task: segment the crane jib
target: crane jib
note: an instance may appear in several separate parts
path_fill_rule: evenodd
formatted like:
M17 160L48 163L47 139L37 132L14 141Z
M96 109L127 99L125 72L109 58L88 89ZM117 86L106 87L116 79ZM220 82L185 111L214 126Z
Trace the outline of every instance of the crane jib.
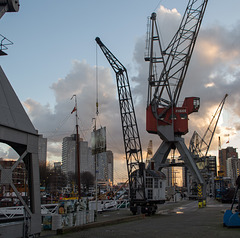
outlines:
M181 21L179 28L166 48L163 49L157 25L157 17L156 13L152 13L150 27L151 30L148 34L149 38L147 39L148 45L148 55L144 57L149 63L148 94L147 117L147 132L161 134L161 129L157 129L159 125L163 126L165 125L174 124L173 133L183 135L188 132L187 118L190 113L198 111L199 105L192 111L193 104L184 103L178 107L178 102L191 58L207 4L209 0L189 0L187 7ZM178 113L179 110L186 110L186 115L182 115L182 113ZM192 103L196 102L195 97L193 97ZM191 108L185 108L186 106Z
M126 157L128 176L129 180L130 194L130 199L133 207L135 205L135 200L137 196L140 202L146 201L145 190L145 183L144 174L145 164L143 163L141 143L137 123L135 112L127 71L125 67L121 63L101 41L98 36L95 40L100 47L105 56L116 74L117 87L118 91L120 112L121 117L123 138Z

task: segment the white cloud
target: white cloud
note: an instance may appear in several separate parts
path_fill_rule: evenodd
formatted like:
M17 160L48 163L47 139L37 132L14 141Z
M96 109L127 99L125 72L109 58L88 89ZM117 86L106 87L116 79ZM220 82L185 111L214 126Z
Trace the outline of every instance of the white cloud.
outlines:
M0 158L7 159L18 159L19 157L19 156L16 152L15 150L14 150L8 145L4 143L0 143Z
M77 98L80 133L84 139L90 141L90 134L93 124L92 119L96 117L96 111L95 107L96 103L96 68L90 65L85 61L80 62L76 60L73 63L72 69L66 77L57 80L51 87L54 93L56 100L56 104L53 112L49 105L43 105L31 99L26 100L24 104L28 111L28 113L33 122L34 126L38 129L41 134L48 138L48 156L54 159L57 157L61 158L61 145L63 137L71 135L75 129L75 114L70 115L75 104L74 100L70 100L73 94L75 94ZM116 85L111 76L110 70L99 66L98 71L99 116L97 122L98 126L107 126L107 131L114 136L117 145L119 145L121 140L121 128L120 124L117 127L115 123L120 123L119 116L118 102L116 96Z
M239 69L240 61L239 57L240 51L239 37L240 38L239 24L238 24L230 30L219 26L209 26L205 29L201 29L184 84L181 95L181 101L187 96L199 96L201 99L201 107L199 113L190 116L190 132L186 137L186 142L191 137L193 130L197 130L201 136L208 125L212 115L225 94L229 93L230 95L226 102L225 109L235 117L232 124L233 131L239 130L240 102L239 90L240 82L239 78L240 74ZM92 127L92 120L95 116L96 88L96 67L90 65L85 61L80 61L74 60L69 74L53 83L51 87L54 93L56 100L53 112L49 105L43 105L31 99L26 100L25 105L36 129L45 136L49 137L48 154L51 158L61 158L61 144L63 136L68 136L73 132L75 124L75 116L70 114L75 102L70 100L73 94L77 94L78 106L78 110L80 121L80 127L86 140L90 141L90 134ZM98 126L102 125L107 127L107 132L108 148L114 152L115 157L122 159L124 155L121 125L120 119L115 80L112 76L109 68L99 67L98 72L99 84L99 109ZM145 37L139 37L135 45L133 65L130 66L137 71L135 76L131 78L132 92L134 100L143 151L147 149L148 141L152 138L155 151L161 142L158 136L148 134L145 130L145 114L147 95L148 64L143 60L145 43ZM159 27L161 30L165 46L176 31L180 20L180 15L176 9L169 10L162 6L157 10ZM220 127L217 134L225 133L226 129L220 130ZM213 140L213 148L217 148L216 146L217 140Z

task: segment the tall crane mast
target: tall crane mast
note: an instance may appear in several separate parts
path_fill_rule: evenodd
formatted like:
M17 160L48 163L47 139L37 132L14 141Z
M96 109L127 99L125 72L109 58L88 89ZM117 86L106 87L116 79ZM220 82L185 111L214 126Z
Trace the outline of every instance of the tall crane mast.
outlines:
M200 106L200 98L196 97L186 97L183 104L179 106L178 102L183 84L194 48L202 20L204 15L208 0L189 0L188 4L179 27L176 33L167 47L163 49L158 29L156 17L156 13L152 13L150 20L149 36L148 41L148 54L144 59L149 62L148 95L148 100L146 116L146 129L149 133L158 134L163 141L152 159L155 163L156 169L161 169L161 164L164 164L171 149L177 149L191 173L197 179L198 183L204 186L205 182L182 138L188 131L188 115L194 112L197 112Z
M98 36L95 40L101 49L110 64L116 75L117 86L119 99L120 112L121 118L124 143L128 174L129 182L130 197L131 207L136 206L134 205L144 203L146 202L144 173L145 165L143 162L142 154L142 150L136 117L129 82L127 70L102 42ZM137 172L139 176L133 176Z

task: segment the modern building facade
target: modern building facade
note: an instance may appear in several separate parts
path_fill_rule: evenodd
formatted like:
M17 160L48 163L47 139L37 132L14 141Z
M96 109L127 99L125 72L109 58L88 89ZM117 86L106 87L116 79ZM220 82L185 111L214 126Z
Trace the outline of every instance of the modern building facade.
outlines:
M62 171L66 174L68 174L70 172L75 173L75 167L76 161L75 163L76 155L76 134L75 136L74 134L69 137L65 137L63 138L62 147Z
M219 150L219 168L220 174L224 177L228 176L227 175L227 159L230 158L238 158L238 153L236 152L236 148L230 147L225 148L227 149L223 149Z
M240 160L238 158L230 157L232 158L228 158L226 164L227 164L226 168L227 166L227 177L231 178L232 186L233 186L237 185L235 183L237 178L239 174L240 164Z
M88 142L86 141L82 141L81 139L80 144L80 172L87 172L85 171L91 172L91 174L95 176L95 160L93 156L92 155L92 149L88 146Z
M207 157L206 158L206 165L208 173L211 173L215 176L217 176L217 169L216 156L209 156Z
M76 134L74 134L69 137L65 137L63 140L62 145L62 170L66 175L70 172L72 173L76 173L77 171L76 146ZM80 172L90 171L94 176L95 172L95 163L94 158L92 154L91 148L88 147L88 142L82 140L84 139L80 138L79 143L79 148L80 168Z
M79 150L80 156L80 173L88 171L95 177L95 166L96 168L96 173L98 182L109 183L107 184L112 186L114 177L113 174L113 155L112 151L108 151L92 155L92 148L88 147L88 142L80 139L80 146ZM74 134L69 137L64 137L62 144L62 171L66 174L73 173L77 174L76 148L76 135Z
M108 150L108 151L97 154L96 153L97 161L97 170L96 168L97 174L97 178L98 182L109 183L107 184L112 185L113 183L113 155L112 151Z
M174 171L173 167L166 167L162 169L162 171L166 176L166 187L170 187L174 186ZM166 164L170 164L170 159L167 159Z
M42 134L41 136L40 134L38 144L38 149L39 153L38 154L39 160L39 164L45 168L46 168L47 154L47 138L43 138Z

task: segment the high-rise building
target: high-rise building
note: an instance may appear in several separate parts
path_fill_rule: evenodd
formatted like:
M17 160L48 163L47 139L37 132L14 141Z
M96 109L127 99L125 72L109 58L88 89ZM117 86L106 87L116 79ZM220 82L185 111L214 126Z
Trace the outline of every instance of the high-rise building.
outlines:
M76 134L74 134L69 137L67 137L63 138L62 147L62 171L66 174L70 173L69 172L78 174L77 173L77 169L76 152ZM95 168L94 159L92 155L91 148L88 147L88 142L80 138L79 143L79 148L80 168L80 173L83 172L87 171L91 172L94 176L95 170Z
M54 170L57 171L62 171L62 163L60 162L54 162Z
M47 152L47 138L43 138L42 134L41 136L40 134L38 144L38 149L39 165L44 167L45 168L46 168Z
M85 171L91 172L92 175L95 175L95 160L93 156L92 155L92 150L89 146L88 148L88 142L86 141L82 141L81 139L80 144L80 172L87 172Z
M95 157L97 160L97 169L96 167L97 180L100 182L106 183L109 185L113 185L113 155L112 151L108 151L96 154L97 155L92 155L92 148L88 147L88 142L80 139L80 144L79 148L80 156L80 173L87 171L92 173L93 176L95 176ZM77 174L76 150L76 135L74 134L69 137L64 137L62 144L62 170L65 174L72 173Z
M108 150L107 152L106 150L107 155L107 159L108 171L108 177L110 183L111 181L112 185L114 180L113 168L114 164L113 161L113 155L112 151Z
M174 179L173 178L174 174L173 167L166 167L162 169L162 171L166 176L166 186L169 187L173 186ZM170 159L167 159L166 164L170 164Z
M69 137L65 137L63 138L62 147L62 171L66 174L68 174L70 172L75 173L75 168L76 150L76 135L72 135Z
M233 158L238 158L238 153L236 152L236 148L230 147L225 148L227 149L223 149L219 150L219 165L222 176L226 177L227 175L227 159L232 157Z
M217 167L216 160L216 156L209 156L207 157L206 158L206 163L207 169L209 173L213 173L214 176L217 176Z
M228 158L226 163L227 167L227 177L230 177L231 178L232 186L233 186L237 185L235 183L237 178L239 174L240 164L240 160L238 158L230 157L232 158Z
M97 157L97 180L105 183L112 184L113 182L113 155L112 151L108 150L108 151L100 153L96 155Z

